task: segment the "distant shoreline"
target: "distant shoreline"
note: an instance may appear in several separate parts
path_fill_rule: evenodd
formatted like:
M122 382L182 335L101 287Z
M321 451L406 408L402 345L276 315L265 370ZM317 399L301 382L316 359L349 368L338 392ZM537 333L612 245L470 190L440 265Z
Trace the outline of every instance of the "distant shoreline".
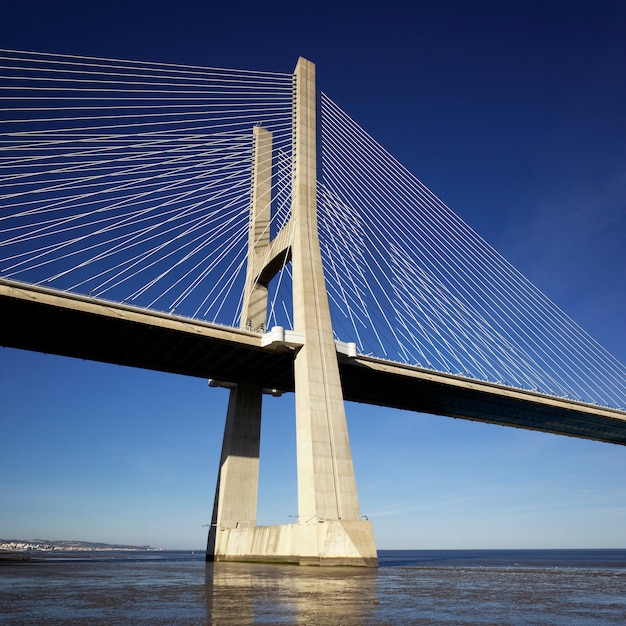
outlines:
M119 544L112 544L70 540L19 539L0 539L0 554L5 553L53 552L86 552L109 551L163 551L163 548L155 548L149 545L138 546Z
M93 550L84 549L78 550L22 550L18 551L0 550L0 567L14 565L29 565L57 563L65 563L125 561L181 560L205 560L205 549L196 550L190 549L183 550L145 549L140 548L132 549L126 547L122 549L112 547L108 549L100 548Z

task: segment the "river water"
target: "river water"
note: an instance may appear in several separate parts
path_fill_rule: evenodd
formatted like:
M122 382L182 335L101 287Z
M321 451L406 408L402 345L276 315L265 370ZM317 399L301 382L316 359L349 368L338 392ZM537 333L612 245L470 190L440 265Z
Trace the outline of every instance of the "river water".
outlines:
M76 558L47 558L40 561L0 565L0 624L100 624L204 624L227 625L268 624L325 625L490 624L548 624L555 625L626 624L626 550L521 551L381 551L379 569L305 567L230 563L205 564L200 554L166 552L162 553L89 554Z

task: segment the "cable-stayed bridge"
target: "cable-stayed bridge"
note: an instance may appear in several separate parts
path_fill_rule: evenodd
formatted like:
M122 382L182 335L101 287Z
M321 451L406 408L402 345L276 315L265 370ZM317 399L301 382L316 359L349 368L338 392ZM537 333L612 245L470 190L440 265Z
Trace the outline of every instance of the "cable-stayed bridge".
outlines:
M3 51L1 125L0 301L3 345L206 377L232 389L213 528L228 529L229 539L220 546L218 536L209 547L215 557L270 555L253 522L257 498L227 475L234 458L258 459L257 433L262 390L296 391L296 397L317 397L303 391L336 368L342 393L327 396L328 379L319 398L308 403L328 406L325 425L298 443L300 526L324 521L331 531L298 555L323 562L358 558L371 564L373 540L357 538L364 534L352 479L347 432L333 407L344 399L626 444L626 369L474 232L325 94L317 93L313 67L302 60L294 75ZM343 553L326 550L337 538L330 521L351 520L342 530L351 543L368 545ZM294 543L309 545L313 538L283 528L270 540L291 543L278 557L294 557ZM327 452L306 457L302 449L326 440ZM235 469L255 488L250 467ZM227 437L244 432L248 447ZM327 476L313 487L305 485L311 476ZM230 492L248 504L228 502Z

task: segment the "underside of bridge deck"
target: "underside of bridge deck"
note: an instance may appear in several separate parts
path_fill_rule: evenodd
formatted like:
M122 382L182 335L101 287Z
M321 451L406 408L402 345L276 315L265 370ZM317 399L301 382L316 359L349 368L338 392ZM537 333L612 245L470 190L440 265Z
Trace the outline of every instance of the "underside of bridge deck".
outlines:
M1 281L0 286L0 345L16 348L235 383L254 381L268 388L291 392L294 387L294 349L272 350L260 347L260 336L232 329L94 300ZM340 371L345 400L503 425L626 445L626 413L476 381L365 357L340 358Z
M211 334L199 334L163 325L158 317L140 321L117 316L110 316L15 298L1 298L0 305L3 322L0 326L0 343L5 346L41 352L204 378L212 378L232 382L258 380L265 386L286 389L293 389L293 354L271 352L235 340L229 341L223 337L217 338Z

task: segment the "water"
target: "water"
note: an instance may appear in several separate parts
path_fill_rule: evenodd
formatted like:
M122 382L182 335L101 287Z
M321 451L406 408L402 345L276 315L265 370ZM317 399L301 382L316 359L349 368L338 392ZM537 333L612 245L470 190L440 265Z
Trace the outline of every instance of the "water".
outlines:
M205 564L202 554L180 553L96 553L75 557L0 565L0 624L100 624L213 624L220 625L269 624L326 625L489 624L542 624L559 625L626 624L626 550L510 551L380 551L380 569L326 568L249 564Z

